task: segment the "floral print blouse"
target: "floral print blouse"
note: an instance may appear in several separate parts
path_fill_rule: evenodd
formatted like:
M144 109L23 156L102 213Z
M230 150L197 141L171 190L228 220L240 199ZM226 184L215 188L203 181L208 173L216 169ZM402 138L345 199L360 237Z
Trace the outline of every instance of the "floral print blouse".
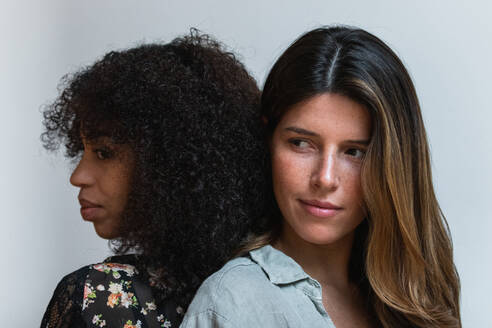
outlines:
M134 265L130 264L135 262L135 256L131 255L110 257L101 263L86 266L64 277L57 286L42 320L41 328L89 327L126 328L177 328L183 316L183 309L171 300L166 300L160 303L156 303L151 285L155 285L152 280L152 275L148 273L142 274L138 272Z

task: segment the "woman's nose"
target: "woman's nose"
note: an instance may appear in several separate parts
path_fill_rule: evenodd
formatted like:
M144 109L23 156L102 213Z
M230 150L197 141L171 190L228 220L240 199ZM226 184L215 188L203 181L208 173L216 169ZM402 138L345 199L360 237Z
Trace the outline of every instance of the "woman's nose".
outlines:
M339 183L339 179L337 159L335 154L328 154L325 156L320 157L312 175L312 183L315 188L320 189L333 190L337 188Z
M81 188L89 186L94 183L94 178L93 173L87 160L85 155L83 155L80 161L75 169L72 173L70 177L70 182L73 186Z

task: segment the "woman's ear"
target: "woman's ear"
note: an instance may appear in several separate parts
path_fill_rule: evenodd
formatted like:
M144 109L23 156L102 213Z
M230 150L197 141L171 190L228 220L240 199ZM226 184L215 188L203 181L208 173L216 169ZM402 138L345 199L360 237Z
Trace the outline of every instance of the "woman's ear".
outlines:
M262 115L261 118L262 121L265 126L269 125L268 124L268 118L267 120L266 116Z

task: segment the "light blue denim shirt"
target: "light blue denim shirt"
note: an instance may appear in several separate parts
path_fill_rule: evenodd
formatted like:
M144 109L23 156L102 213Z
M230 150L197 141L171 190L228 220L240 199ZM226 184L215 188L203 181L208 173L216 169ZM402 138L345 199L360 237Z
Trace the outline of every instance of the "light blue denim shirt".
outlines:
M231 260L221 269L209 277L200 287L191 304L180 327L185 328L197 327L202 328L280 327L313 328L335 328L334 324L323 307L321 287L317 281L308 276L294 260L275 248L268 245L248 253L251 257L242 257Z

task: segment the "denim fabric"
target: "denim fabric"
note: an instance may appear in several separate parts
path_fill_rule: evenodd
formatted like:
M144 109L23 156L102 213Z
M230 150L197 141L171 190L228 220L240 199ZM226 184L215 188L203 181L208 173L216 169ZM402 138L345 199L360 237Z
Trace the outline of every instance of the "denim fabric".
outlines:
M294 260L275 248L268 245L250 252L248 257L242 257L231 260L220 270L209 277L202 285L195 296L180 327L185 328L197 327L202 328L282 327L303 328L336 328L323 307L321 294L321 286L317 281L308 276Z

